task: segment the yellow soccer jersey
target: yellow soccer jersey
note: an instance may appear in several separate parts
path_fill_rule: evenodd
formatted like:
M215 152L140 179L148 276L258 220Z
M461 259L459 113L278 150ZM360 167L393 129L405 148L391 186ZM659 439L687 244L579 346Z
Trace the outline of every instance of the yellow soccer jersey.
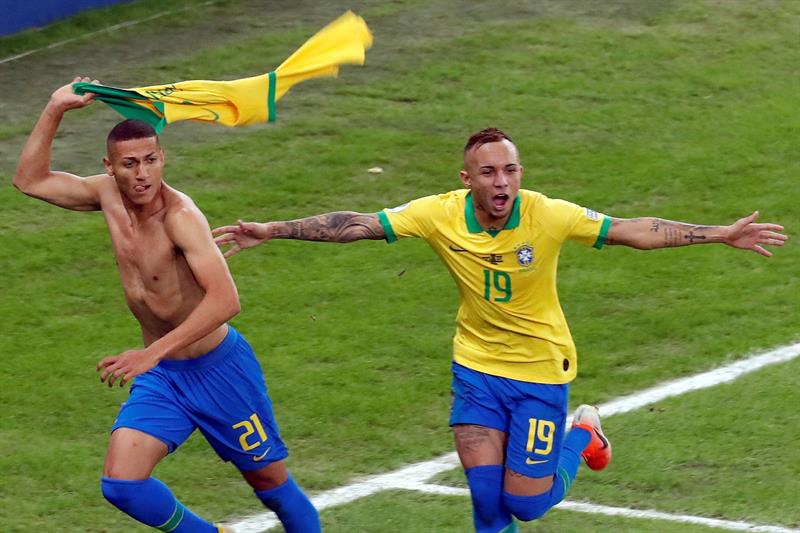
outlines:
M386 209L378 213L389 243L400 237L419 237L425 239L447 266L459 289L460 299L454 343L454 360L459 364L484 373L530 382L561 384L572 381L577 373L576 350L557 296L556 273L560 249L565 240L575 240L601 249L611 221L607 216L562 200L552 199L534 191L520 190L505 228L496 232L485 231L475 218L471 196L468 190L458 190L443 194L421 198L393 209Z

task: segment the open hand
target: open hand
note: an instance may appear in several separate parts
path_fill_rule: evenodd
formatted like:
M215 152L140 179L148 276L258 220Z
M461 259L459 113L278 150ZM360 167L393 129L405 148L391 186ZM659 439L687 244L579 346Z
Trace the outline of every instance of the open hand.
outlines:
M112 387L118 378L120 387L122 387L134 377L143 373L151 369L157 365L160 359L157 354L153 354L146 349L129 350L117 355L106 357L99 361L96 368L98 372L101 372L101 382L107 382L109 387Z
M725 242L729 245L736 248L752 250L764 256L770 257L774 254L764 248L760 245L766 245L783 246L788 236L779 232L783 231L784 227L776 224L766 223L755 223L759 215L759 211L754 211L750 216L742 218L737 221L729 227Z
M232 245L223 255L227 258L235 254L244 249L253 247L269 239L268 225L266 223L250 222L245 222L238 220L237 225L232 225L219 227L212 230L212 234L216 236L215 243L220 247L227 245Z

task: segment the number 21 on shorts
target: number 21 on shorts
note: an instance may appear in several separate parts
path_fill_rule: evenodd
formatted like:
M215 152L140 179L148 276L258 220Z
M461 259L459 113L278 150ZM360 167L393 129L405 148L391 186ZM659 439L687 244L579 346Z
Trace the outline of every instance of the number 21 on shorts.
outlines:
M257 413L253 413L249 418L249 420L244 420L233 425L232 428L235 429L243 428L244 432L239 435L239 442L243 451L248 451L258 447L263 443L267 441L268 437L265 432ZM248 442L248 440L255 432L260 439L253 442Z

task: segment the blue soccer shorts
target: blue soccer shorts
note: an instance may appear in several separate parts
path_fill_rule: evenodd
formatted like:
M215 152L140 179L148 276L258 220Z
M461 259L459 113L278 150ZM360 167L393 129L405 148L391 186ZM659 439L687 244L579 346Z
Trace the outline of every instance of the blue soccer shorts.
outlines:
M232 326L228 326L228 332L224 340L209 353L189 360L163 360L153 369L135 378L128 399L122 406L111 432L122 427L139 430L164 442L171 453L187 439L198 428L222 460L231 462L241 471L255 470L287 457L288 452L280 436L260 366L249 344Z
M508 434L505 466L518 473L530 477L543 477L555 474L565 431L569 390L569 384L556 385L533 383L495 376L476 371L452 362L452 386L453 400L449 425L472 424L499 430Z

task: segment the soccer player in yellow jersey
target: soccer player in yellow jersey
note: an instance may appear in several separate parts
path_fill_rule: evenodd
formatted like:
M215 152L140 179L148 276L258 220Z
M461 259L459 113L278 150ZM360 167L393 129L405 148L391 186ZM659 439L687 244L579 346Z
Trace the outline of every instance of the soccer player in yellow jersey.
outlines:
M581 455L591 469L603 469L611 459L611 445L602 432L597 409L583 404L575 413L571 430L566 432L568 384L577 374L576 350L556 294L556 271L560 247L568 239L599 248L606 244L648 249L707 243L721 243L771 256L763 245L782 246L787 238L778 224L756 224L757 212L728 226L701 226L653 218L619 219L574 204L520 188L523 169L516 146L502 131L492 128L471 135L465 147L461 179L466 189L420 198L403 205L374 214L335 212L287 222L244 222L215 229L219 246L230 245L225 257L275 238L338 242L350 242L363 239L384 239L391 243L401 237L423 237L444 262L459 287L460 298L452 362L454 400L450 419L457 451L465 470L472 498L474 526L479 533L516 532L512 516L525 521L537 519L564 498L576 476Z

